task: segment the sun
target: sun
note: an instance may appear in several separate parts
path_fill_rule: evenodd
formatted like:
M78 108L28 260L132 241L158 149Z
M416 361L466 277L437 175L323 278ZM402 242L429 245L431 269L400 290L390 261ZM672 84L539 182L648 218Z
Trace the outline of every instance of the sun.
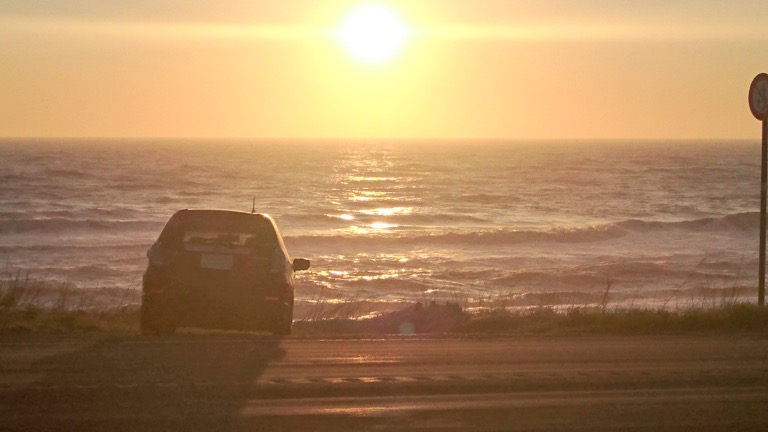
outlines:
M360 62L371 65L379 65L389 62L402 52L404 45L410 37L411 30L394 10L386 5L375 3L365 3L350 11L335 32L336 37L351 57Z

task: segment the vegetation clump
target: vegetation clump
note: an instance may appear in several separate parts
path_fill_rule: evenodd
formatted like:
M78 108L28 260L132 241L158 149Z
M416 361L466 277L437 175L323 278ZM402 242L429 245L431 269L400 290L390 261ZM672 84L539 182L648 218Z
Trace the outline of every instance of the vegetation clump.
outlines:
M362 318L373 305L362 302L351 302L363 306L363 313L353 305L314 308L310 314L294 322L292 334L302 337L437 334L476 336L481 335L567 335L590 334L650 335L690 333L735 332L768 335L768 309L752 303L733 301L674 309L630 307L609 307L607 301L591 306L547 306L513 307L497 304L469 312L457 302L426 301L422 302L404 303L400 309ZM135 289L78 288L68 283L56 283L6 271L0 274L0 334L17 333L85 333L89 332L138 333L140 292Z
M0 276L0 334L17 333L73 333L96 332L132 332L138 329L139 310L137 293L133 290L89 288L77 288L70 283L54 282L31 277L27 274L15 273L6 270Z
M708 332L735 332L768 333L768 309L751 303L730 303L708 307L693 307L677 310L630 308L607 309L600 307L571 307L559 310L552 307L538 307L529 309L492 311L478 314L454 331L462 333L503 334L594 334L651 335Z

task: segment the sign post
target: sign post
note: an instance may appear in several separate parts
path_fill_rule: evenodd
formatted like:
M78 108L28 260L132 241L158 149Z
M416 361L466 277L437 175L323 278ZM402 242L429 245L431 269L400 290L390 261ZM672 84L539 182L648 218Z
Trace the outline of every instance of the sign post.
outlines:
M761 182L760 238L759 267L758 304L764 307L765 298L766 224L766 197L768 189L768 74L764 73L760 73L753 80L750 86L749 95L749 107L754 117L762 122Z

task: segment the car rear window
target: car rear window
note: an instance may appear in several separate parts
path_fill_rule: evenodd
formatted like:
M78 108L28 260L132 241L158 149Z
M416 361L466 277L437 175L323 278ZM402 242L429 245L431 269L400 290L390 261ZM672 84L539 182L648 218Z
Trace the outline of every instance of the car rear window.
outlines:
M183 240L185 244L216 244L230 246L245 246L264 243L270 243L269 240L265 241L262 237L256 234L245 232L235 233L224 231L185 231Z
M177 246L196 246L211 245L233 247L247 247L251 249L261 249L265 247L273 247L278 245L276 234L270 220L262 216L243 213L212 211L184 211L176 214L167 224L161 235L161 240L165 243Z

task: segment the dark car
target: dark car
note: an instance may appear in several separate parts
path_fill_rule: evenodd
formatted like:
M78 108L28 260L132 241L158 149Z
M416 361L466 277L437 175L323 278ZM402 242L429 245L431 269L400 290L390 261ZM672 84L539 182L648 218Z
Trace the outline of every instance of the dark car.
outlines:
M296 259L291 262L281 236L273 219L267 215L225 210L184 210L174 213L148 252L149 264L144 276L141 315L141 334L171 334L180 326L244 330L265 330L281 336L291 332L294 298L294 272L308 269L310 264L307 259Z

